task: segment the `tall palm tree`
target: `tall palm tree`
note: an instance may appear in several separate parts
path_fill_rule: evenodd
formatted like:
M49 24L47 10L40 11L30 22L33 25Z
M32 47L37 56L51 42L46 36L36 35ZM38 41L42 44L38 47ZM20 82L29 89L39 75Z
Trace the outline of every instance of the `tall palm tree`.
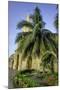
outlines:
M23 61L26 57L29 61L30 57L32 59L33 56L34 58L39 57L40 58L46 50L54 51L56 54L57 50L57 46L53 38L54 38L55 35L50 31L46 29L44 29L44 26L45 24L40 13L40 9L39 11L38 7L36 7L33 15L30 15L30 17L32 21L33 22L29 22L24 20L20 22L17 24L17 28L19 28L19 29L25 26L30 28L33 30L30 32L23 32L18 34L16 39L16 43L18 43L18 48L16 49L20 52L18 53L22 53L22 59Z

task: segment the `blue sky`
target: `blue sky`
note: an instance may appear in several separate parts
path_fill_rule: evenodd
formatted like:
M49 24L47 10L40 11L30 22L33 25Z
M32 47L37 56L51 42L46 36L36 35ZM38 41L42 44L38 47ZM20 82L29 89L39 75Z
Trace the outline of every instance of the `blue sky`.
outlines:
M57 10L56 8L56 4L49 4L35 3L27 3L21 2L9 1L8 4L8 23L9 37L9 56L14 53L14 52L16 48L15 40L16 38L17 33L21 31L21 30L16 29L16 26L19 21L26 19L26 16L32 14L33 14L35 8L37 5L39 9L40 9L42 17L43 17L43 19L45 22L46 23L45 28L46 28L52 31L52 32L56 32L56 30L53 23L54 21Z

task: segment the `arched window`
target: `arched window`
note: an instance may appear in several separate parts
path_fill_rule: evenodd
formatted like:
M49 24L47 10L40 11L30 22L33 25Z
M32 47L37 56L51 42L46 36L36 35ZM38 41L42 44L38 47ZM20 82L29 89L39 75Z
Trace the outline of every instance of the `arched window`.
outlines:
M16 69L18 69L19 59L19 53L17 56L17 60Z
M32 59L28 60L27 61L27 69L31 69L32 67Z

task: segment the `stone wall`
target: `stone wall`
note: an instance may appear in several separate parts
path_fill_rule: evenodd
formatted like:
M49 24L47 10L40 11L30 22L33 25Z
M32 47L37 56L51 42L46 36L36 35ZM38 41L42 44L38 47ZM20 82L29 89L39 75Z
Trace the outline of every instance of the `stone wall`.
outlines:
M28 64L27 61L27 57L25 60L21 60L21 54L20 54L16 52L15 51L14 58L11 57L13 56L10 57L9 64L9 68L11 68L19 71L22 70L28 69L27 64ZM32 64L30 69L33 69L38 70L42 72L43 70L43 66L41 64L41 59L37 58L34 59L33 57L32 61L31 65ZM54 63L54 71L57 72L58 72L58 64L56 60ZM18 54L19 56L19 61L17 58ZM46 69L46 71L49 71L49 69ZM18 62L18 63L17 64L17 62Z

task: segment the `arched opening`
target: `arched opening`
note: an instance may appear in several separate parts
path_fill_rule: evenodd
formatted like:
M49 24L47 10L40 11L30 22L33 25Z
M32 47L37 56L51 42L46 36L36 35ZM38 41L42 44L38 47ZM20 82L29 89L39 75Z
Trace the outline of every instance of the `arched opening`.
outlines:
M18 69L19 59L19 53L17 56L17 60L16 69Z
M31 69L32 67L32 59L28 60L27 61L27 69Z

